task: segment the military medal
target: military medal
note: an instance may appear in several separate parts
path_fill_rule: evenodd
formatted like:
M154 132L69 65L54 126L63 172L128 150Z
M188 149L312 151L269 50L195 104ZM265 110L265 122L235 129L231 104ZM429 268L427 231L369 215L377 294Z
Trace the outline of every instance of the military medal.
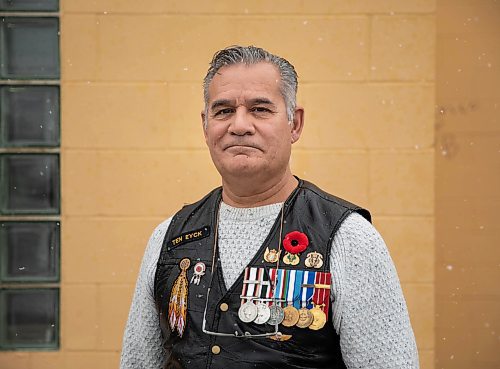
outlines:
M297 321L295 325L300 328L306 328L310 326L313 321L314 317L310 310L305 307L302 307L298 312L299 316Z
M259 310L257 306L253 301L259 298L261 293L263 290L264 268L248 267L245 270L245 277L243 282L242 303L238 311L238 315L241 321L248 323L256 320L259 314ZM265 323L267 320L269 311L265 312L262 306L260 309L261 317L259 321L267 316L266 320L261 324ZM270 285L268 281L266 285ZM263 304L261 302L257 305ZM268 308L267 305L264 307Z
M264 255L264 260L267 262L272 263L276 263L279 259L281 251L280 249L280 251L273 249L270 250L267 246Z
M238 311L238 316L241 321L247 323L254 321L258 314L257 306L251 301L247 301L247 302L240 306L239 310Z
M327 320L326 315L323 311L319 306L320 305L315 305L313 309L310 310L313 316L313 320L311 324L309 325L309 329L316 330L323 328Z
M201 278L205 273L206 267L204 263L203 262L200 262L196 263L193 269L194 269L194 272L192 277L190 283L193 284L199 285Z
M320 309L326 314L324 315L328 317L330 300L331 280L331 273L327 272L315 272L315 280L313 285L314 289L314 293L312 299L315 305L320 305Z
M305 266L310 268L314 268L318 269L322 267L323 265L323 257L320 253L316 252L312 252L307 254L305 262Z
M169 302L169 310L168 314L170 327L172 331L178 330L177 331L180 337L182 337L186 324L188 289L188 283L186 275L186 272L190 265L190 261L187 257L180 261L179 266L181 270L173 285Z
M269 320L270 316L270 310L268 304L263 302L267 299L269 292L270 288L270 284L268 280L264 280L265 278L265 273L263 268L258 268L257 273L257 278L258 284L256 288L255 296L258 297L256 307L257 305L257 317L253 320L257 324L265 324Z
M273 325L281 324L283 322L284 318L284 313L283 309L278 305L274 304L269 307L270 312L270 316L268 321L267 322L268 324Z
M270 317L270 310L268 306L266 304L262 302L258 302L256 305L257 311L257 315L255 319L253 321L258 324L262 324L267 323Z
M284 318L282 322L283 326L287 327L291 327L293 326L298 322L299 318L299 312L293 305L289 305L283 309L284 317Z
M283 240L283 246L286 252L283 258L283 262L288 265L297 265L300 261L299 255L306 249L309 243L308 237L303 233L296 231L294 231L287 234Z

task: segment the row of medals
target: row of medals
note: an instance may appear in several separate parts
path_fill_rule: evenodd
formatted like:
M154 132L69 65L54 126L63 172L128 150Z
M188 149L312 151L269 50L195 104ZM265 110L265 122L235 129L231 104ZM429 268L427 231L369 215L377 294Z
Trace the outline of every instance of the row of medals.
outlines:
M289 305L284 308L275 304L268 306L265 302L260 301L256 304L251 301L248 301L241 305L238 314L240 320L246 323L253 322L257 324L266 324L274 325L281 324L286 327L296 326L300 328L309 328L313 330L319 330L326 324L326 315L318 304L311 309L305 307L298 309L292 305ZM306 262L306 267L320 268L323 263L321 254L315 252L307 255ZM267 248L264 257L265 261L272 263L277 261L281 252ZM296 265L299 261L297 255L287 253L283 261L287 264Z
M320 330L325 324L327 319L325 314L320 305L315 305L311 310L305 307L298 309L292 305L289 305L284 308L275 304L269 306L265 303L260 301L256 304L251 301L248 301L241 305L238 311L238 315L240 320L246 323L253 322L257 324L266 324L274 325L281 324L286 327L296 326L300 328L308 328L314 330Z

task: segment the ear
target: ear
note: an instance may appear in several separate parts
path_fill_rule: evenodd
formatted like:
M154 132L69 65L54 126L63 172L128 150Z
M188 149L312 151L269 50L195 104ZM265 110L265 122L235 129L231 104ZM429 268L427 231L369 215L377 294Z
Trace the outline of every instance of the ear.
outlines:
M302 130L304 125L304 109L301 107L296 107L294 114L294 117L291 128L291 140L292 144L298 141L301 135Z
M202 110L200 116L201 114L201 122L204 135L205 139L206 142L207 140L206 123L206 115L204 110Z

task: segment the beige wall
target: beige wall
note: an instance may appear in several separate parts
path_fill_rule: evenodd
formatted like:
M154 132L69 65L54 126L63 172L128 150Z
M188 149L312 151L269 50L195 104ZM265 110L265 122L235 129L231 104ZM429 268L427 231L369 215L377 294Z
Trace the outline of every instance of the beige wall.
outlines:
M201 81L213 52L230 44L256 44L284 56L294 63L300 76L299 101L306 109L306 130L293 152L293 172L318 184L326 190L369 208L391 251L403 285L419 347L422 369L434 369L434 172L435 4L434 0L280 1L208 1L65 0L61 2L62 124L62 311L61 350L49 353L0 353L0 368L117 368L122 334L143 249L154 226L186 202L194 201L220 182L204 146L199 113L202 107Z
M492 0L439 0L438 5L437 102L439 107L436 128L436 250L436 314L437 368L450 369L496 369L500 367L499 341L500 337L500 224L497 217L500 206L500 47L500 3Z

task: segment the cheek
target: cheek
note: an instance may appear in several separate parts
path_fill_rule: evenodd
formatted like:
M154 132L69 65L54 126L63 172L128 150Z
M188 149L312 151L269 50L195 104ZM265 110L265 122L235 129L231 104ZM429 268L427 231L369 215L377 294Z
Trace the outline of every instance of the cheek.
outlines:
M205 132L205 139L207 143L210 148L214 148L218 146L224 135L224 131L221 129L216 130L218 129L211 128Z

